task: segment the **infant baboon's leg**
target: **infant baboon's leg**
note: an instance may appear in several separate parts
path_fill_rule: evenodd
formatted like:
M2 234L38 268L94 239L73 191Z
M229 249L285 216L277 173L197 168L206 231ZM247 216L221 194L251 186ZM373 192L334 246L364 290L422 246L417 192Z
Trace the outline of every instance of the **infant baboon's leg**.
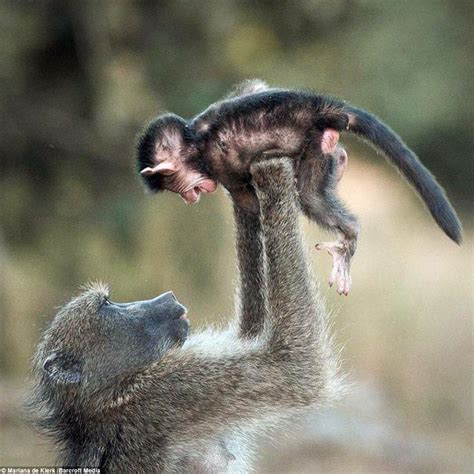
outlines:
M340 219L333 229L340 233L341 238L335 241L329 242L323 242L316 244L316 249L321 250L326 249L333 259L333 265L328 282L331 287L337 281L337 293L347 295L350 289L352 282L350 271L351 262L356 249L359 226L356 217L348 213L344 217L338 216L334 216L335 220ZM330 218L328 212L328 219Z
M329 280L330 287L337 282L337 290L339 294L348 294L351 284L350 267L352 258L356 249L359 230L359 225L356 217L347 210L336 194L336 185L342 175L347 164L347 156L342 148L337 156L308 157L301 162L298 174L298 186L302 210L307 217L324 228L337 233L340 237L335 242L323 242L316 245L317 250L325 249L333 258L333 266Z

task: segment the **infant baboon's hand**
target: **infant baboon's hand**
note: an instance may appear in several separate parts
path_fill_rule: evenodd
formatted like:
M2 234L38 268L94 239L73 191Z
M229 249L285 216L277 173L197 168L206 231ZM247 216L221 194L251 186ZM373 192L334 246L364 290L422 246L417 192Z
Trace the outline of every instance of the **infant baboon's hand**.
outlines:
M257 191L264 192L272 191L283 192L291 190L294 192L294 184L295 179L293 165L289 158L279 158L281 157L253 162L250 166L250 172L252 176L254 185Z

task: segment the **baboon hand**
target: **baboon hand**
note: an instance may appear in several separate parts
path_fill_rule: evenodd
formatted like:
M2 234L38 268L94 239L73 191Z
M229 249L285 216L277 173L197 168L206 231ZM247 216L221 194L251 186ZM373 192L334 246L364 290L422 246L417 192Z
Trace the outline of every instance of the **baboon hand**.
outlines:
M250 166L250 171L253 179L253 183L257 191L265 193L271 190L276 190L283 193L287 190L292 190L294 193L295 183L293 165L289 158L279 158L281 157L253 162Z
M234 189L230 190L229 193L232 199L237 206L244 210L254 214L259 214L259 202L254 189L249 185L248 188Z

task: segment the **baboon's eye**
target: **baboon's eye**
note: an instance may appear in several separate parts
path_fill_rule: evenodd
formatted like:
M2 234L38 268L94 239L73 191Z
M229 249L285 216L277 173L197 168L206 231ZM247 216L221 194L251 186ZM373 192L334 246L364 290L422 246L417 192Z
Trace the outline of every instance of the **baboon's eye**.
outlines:
M104 305L110 305L111 303L111 302L106 295L105 297L104 295L103 304Z

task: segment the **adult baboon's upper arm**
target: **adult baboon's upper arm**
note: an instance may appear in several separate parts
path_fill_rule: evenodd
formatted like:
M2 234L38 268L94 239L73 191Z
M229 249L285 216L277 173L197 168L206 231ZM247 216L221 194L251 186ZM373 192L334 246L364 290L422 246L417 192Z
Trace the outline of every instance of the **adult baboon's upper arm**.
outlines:
M241 347L233 351L228 349L226 354L219 356L210 354L193 348L169 353L161 361L151 368L140 383L142 393L146 398L143 404L150 408L150 398L155 413L150 413L164 433L179 440L191 440L195 437L210 437L234 426L277 413L283 409L307 405L310 397L303 386L304 376L291 359L280 360L279 356L264 348L255 348Z

